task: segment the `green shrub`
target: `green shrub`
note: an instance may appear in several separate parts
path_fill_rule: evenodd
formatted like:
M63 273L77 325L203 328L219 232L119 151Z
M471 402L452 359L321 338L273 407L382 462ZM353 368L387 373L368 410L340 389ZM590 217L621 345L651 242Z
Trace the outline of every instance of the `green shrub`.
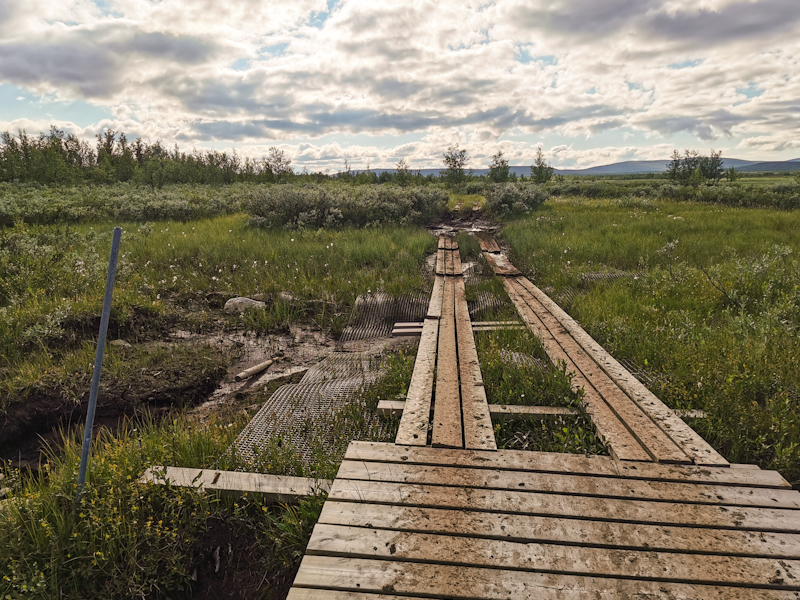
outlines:
M516 212L525 212L545 202L550 196L549 192L544 186L528 183L506 183L504 184L495 184L486 190L486 205L493 214L501 215Z
M252 216L250 224L267 228L302 229L334 228L351 226L367 227L385 224L402 225L423 223L445 212L449 196L445 190L428 187L402 187L369 185L357 186L333 185L312 185L300 186L282 185L256 189L248 194L243 206Z

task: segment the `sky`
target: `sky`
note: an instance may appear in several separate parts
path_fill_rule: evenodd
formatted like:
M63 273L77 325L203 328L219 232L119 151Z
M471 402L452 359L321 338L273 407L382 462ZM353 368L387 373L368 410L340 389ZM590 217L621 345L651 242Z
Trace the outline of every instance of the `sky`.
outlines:
M351 168L390 168L403 158L414 168L442 167L442 154L454 143L468 150L471 168L485 168L500 150L512 165L530 165L538 147L556 168L581 168L628 160L667 159L674 149L721 150L724 157L758 160L800 159L800 0L430 0L0 0L0 131L38 133L54 126L90 139L107 128L186 149L235 150L243 156L263 157L273 145L287 152L294 169L341 171L346 161Z

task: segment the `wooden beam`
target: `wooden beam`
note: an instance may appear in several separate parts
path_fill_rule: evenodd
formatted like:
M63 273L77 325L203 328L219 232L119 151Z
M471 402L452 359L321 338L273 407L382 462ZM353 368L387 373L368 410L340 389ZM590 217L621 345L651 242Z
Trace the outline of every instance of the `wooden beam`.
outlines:
M439 332L439 320L434 318L428 318L425 322L407 395L407 399L398 430L395 443L403 445L422 446L427 445L437 350L437 343Z
M570 373L573 373L573 389L583 389L585 405L599 436L609 447L612 456L624 460L650 461L652 458L600 395L581 374L568 355L561 347L533 310L525 301L522 295L522 291L514 278L504 278L504 285L521 318L539 339L553 364L564 363Z
M246 493L256 493L268 500L278 502L292 502L311 495L316 495L328 491L333 483L329 480L253 473L190 468L153 466L147 469L138 482L196 488L204 490L241 494Z
M536 314L543 325L570 358L572 363L584 380L594 387L608 405L654 459L659 462L688 463L693 462L672 439L650 419L648 415L619 388L565 329L559 319L555 316L532 295L520 277L515 283L522 298Z
M796 559L800 558L800 537L795 534L721 529L703 529L701 535L696 527L627 523L618 523L581 519L557 519L539 516L455 510L439 508L329 501L324 504L318 523L409 532L419 532L511 540L524 543L552 543L624 549L646 548L657 551L684 552Z
M445 276L436 276L434 282L426 318L424 322L414 368L407 395L408 407L403 413L395 443L403 445L423 446L427 444L428 433L429 429L438 338L439 322L442 312Z
M560 321L562 325L619 387L626 394L645 411L658 427L679 444L681 448L696 464L724 466L729 463L689 426L685 423L617 361L554 302L536 286L525 278L521 278L520 283L546 308Z
M522 273L515 267L501 254L484 253L483 255L496 274L502 276L516 276Z
M303 588L320 588L353 592L394 593L403 596L421 595L430 598L446 598L454 600L507 600L511 598L534 598L538 600L585 600L592 598L607 600L622 598L640 599L651 598L667 598L674 600L785 600L798 598L795 593L783 590L705 585L696 584L580 576L461 566L322 556L306 556L302 562L294 585Z
M437 354L436 379L432 436L431 441L433 446L440 447L463 448L463 440L458 373L454 308L454 295L455 291L453 278L448 277L445 281L442 314L439 324L439 336Z
M461 399L461 406L464 436L464 447L468 449L481 450L497 450L496 442L483 382L480 365L470 322L469 312L466 300L464 277L455 279L455 296L454 301Z
M533 418L557 415L575 415L579 413L573 409L563 407L559 407L516 405L503 405L489 404L488 408L490 416L506 419L525 418ZM401 400L392 401L382 400L378 404L377 411L384 416L401 416L405 406L405 401Z
M514 541L413 532L400 532L389 530L339 525L317 524L306 551L310 555L346 556L356 558L376 558L382 560L403 560L504 569L518 569L526 571L543 571L574 575L620 577L675 582L686 581L714 585L745 585L764 588L779 586L788 590L800 590L800 560L741 556L722 556L714 554L689 554L636 549L603 548L531 542L523 543Z
M470 510L492 513L501 513L535 515L560 519L587 519L612 522L645 523L697 527L700 532L708 528L751 530L758 532L773 532L800 533L800 511L794 509L734 506L723 504L698 504L674 501L666 502L656 500L615 498L612 502L608 497L526 491L522 488L497 490L461 486L459 481L447 485L441 485L337 479L330 490L328 500Z
M687 483L641 480L623 480L598 476L554 473L535 476L525 472L492 470L430 465L405 465L346 460L341 464L338 474L339 479L357 479L371 481L388 481L407 484L446 485L455 482L466 487L534 491L538 492L651 500L704 504L724 504L734 506L752 506L800 509L800 493L790 489L779 489L726 486L698 483Z
M492 453L457 451L444 449L414 448L401 447L386 443L361 441L350 443L344 459L397 463L411 465L436 465L491 469L495 471L508 470L535 473L561 473L579 475L583 474L617 478L704 483L708 484L791 489L791 485L776 471L747 468L703 467L692 465L679 465L618 461L606 456L587 456L580 454L510 450L502 450ZM536 408L552 409L558 407L512 407L529 409ZM507 408L490 404L490 408Z

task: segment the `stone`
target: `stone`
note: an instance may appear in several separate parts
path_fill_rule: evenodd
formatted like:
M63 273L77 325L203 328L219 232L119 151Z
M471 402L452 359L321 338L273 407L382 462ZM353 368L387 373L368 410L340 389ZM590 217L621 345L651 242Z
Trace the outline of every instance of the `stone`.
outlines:
M128 348L132 347L131 344L126 341L122 339L118 339L114 340L108 341L109 345L124 348Z
M245 297L236 297L228 300L225 304L224 311L228 313L241 313L248 309L265 309L266 303Z

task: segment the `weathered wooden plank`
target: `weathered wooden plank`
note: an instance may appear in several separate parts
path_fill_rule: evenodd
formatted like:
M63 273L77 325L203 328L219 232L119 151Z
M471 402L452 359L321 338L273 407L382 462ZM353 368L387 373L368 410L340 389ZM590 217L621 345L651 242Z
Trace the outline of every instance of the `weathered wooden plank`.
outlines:
M726 485L791 489L791 485L777 471L716 467L701 467L693 465L676 465L622 461L617 461L607 456L589 456L563 453L505 450L489 453L440 449L399 447L392 444L376 442L357 441L350 444L344 459L407 464L440 465L499 470L523 471L537 473L568 473L576 475L584 474L608 477L684 482L693 482ZM536 407L500 405L490 405L490 410L501 409L538 409L555 410L561 407Z
M381 416L388 417L398 417L402 415L405 407L405 400L379 400L377 407L377 411Z
M618 600L622 598L634 600L649 600L659 598L674 600L778 600L798 599L798 595L791 591L667 582L606 578L434 564L321 556L305 556L293 585L297 587L319 588L357 592L390 593L462 600L501 600L530 598L538 600Z
M561 321L562 325L608 375L633 401L643 408L659 427L680 445L682 449L696 464L725 466L728 462L690 427L685 423L617 361L554 302L529 280L522 278L520 282L539 302Z
M417 322L396 322L393 326L394 329L415 328L422 328L424 324L424 321Z
M580 373L565 352L521 296L521 288L514 278L504 278L504 285L521 318L542 343L549 358L555 365L563 361L573 376L573 387L584 389L584 400L586 408L599 435L608 446L613 457L623 460L651 461L652 458L600 395Z
M448 253L443 249L439 249L437 252L437 258L435 270L435 274L441 276L446 275L446 257Z
M543 406L511 405L489 405L490 414L494 417L503 419L530 418L543 417L557 415L568 415L573 416L578 414L578 411L567 407Z
M464 447L468 449L493 451L497 449L492 422L487 401L477 352L470 322L470 317L465 294L465 283L463 277L455 280L455 295L454 304L460 380L461 404L463 423Z
M501 254L484 253L484 256L497 275L504 276L516 276L522 273L515 267Z
M563 407L549 407L514 405L489 405L488 408L490 416L504 419L525 418L532 418L556 415L573 415L578 413L575 410ZM388 401L390 400L382 400L378 402L377 411L384 416L400 416L404 410L405 404L405 400Z
M654 459L659 462L688 463L693 462L672 439L650 419L648 415L619 388L564 328L560 321L543 306L519 280L514 283L519 285L518 291L521 297L536 314L540 321L570 358L575 366L597 391L620 419Z
M527 328L523 325L499 326L495 325L485 326L477 326L473 324L473 332L483 332L503 330L523 330Z
M444 285L444 277L439 276L435 277L428 309L427 314L427 318L435 318L437 319L441 317L441 313Z
M452 253L453 255L453 268L452 275L457 276L463 276L463 269L460 254L457 250Z
M172 486L197 488L210 491L227 492L239 494L246 493L256 493L268 500L279 502L292 502L308 496L328 491L333 483L329 480L264 474L166 466L154 466L147 469L138 481L142 483L167 484Z
M485 234L478 234L476 236L479 242L482 252L497 253L501 251L499 246L496 241L492 236Z
M395 443L404 445L425 446L427 442L430 418L439 325L439 319L429 318L425 322L407 395L407 399L397 433Z
M747 585L755 587L778 587L800 591L800 560L708 554L690 554L644 550L589 547L531 542L523 543L514 541L389 530L338 525L317 524L307 547L306 554L390 560L408 560L447 564L462 564L494 568L552 572L574 575L624 577L665 581L688 581L716 585Z
M553 473L534 476L529 472L501 471L432 465L410 465L360 461L343 461L338 472L338 478L430 485L450 485L454 482L467 487L534 491L538 492L682 502L800 509L800 492L788 489L759 488L690 483L608 478L600 476Z
M454 252L448 251L445 255L446 275L451 276L455 275L454 266Z
M417 337L421 336L422 332L422 328L417 329L393 329L391 333L392 337Z
M454 278L446 278L443 299L442 316L439 322L439 337L437 354L436 377L433 423L431 442L435 447L463 448L463 442L457 359L454 307Z
M800 559L800 535L788 533L759 532L723 529L705 529L701 531L694 527L627 523L508 514L420 507L329 501L324 505L318 523L402 531L504 539L525 543L554 543L596 547L640 549L663 551Z
M558 518L579 518L612 522L622 522L751 530L759 532L775 532L800 533L800 511L792 509L681 503L631 499L616 499L612 501L605 497L598 497L510 490L481 489L456 485L452 487L406 483L336 479L327 500L363 503L378 503L426 507L474 510L495 513L513 513Z
M299 588L291 588L287 596L287 600L431 600L420 597L414 596L402 596L346 591L323 589Z

